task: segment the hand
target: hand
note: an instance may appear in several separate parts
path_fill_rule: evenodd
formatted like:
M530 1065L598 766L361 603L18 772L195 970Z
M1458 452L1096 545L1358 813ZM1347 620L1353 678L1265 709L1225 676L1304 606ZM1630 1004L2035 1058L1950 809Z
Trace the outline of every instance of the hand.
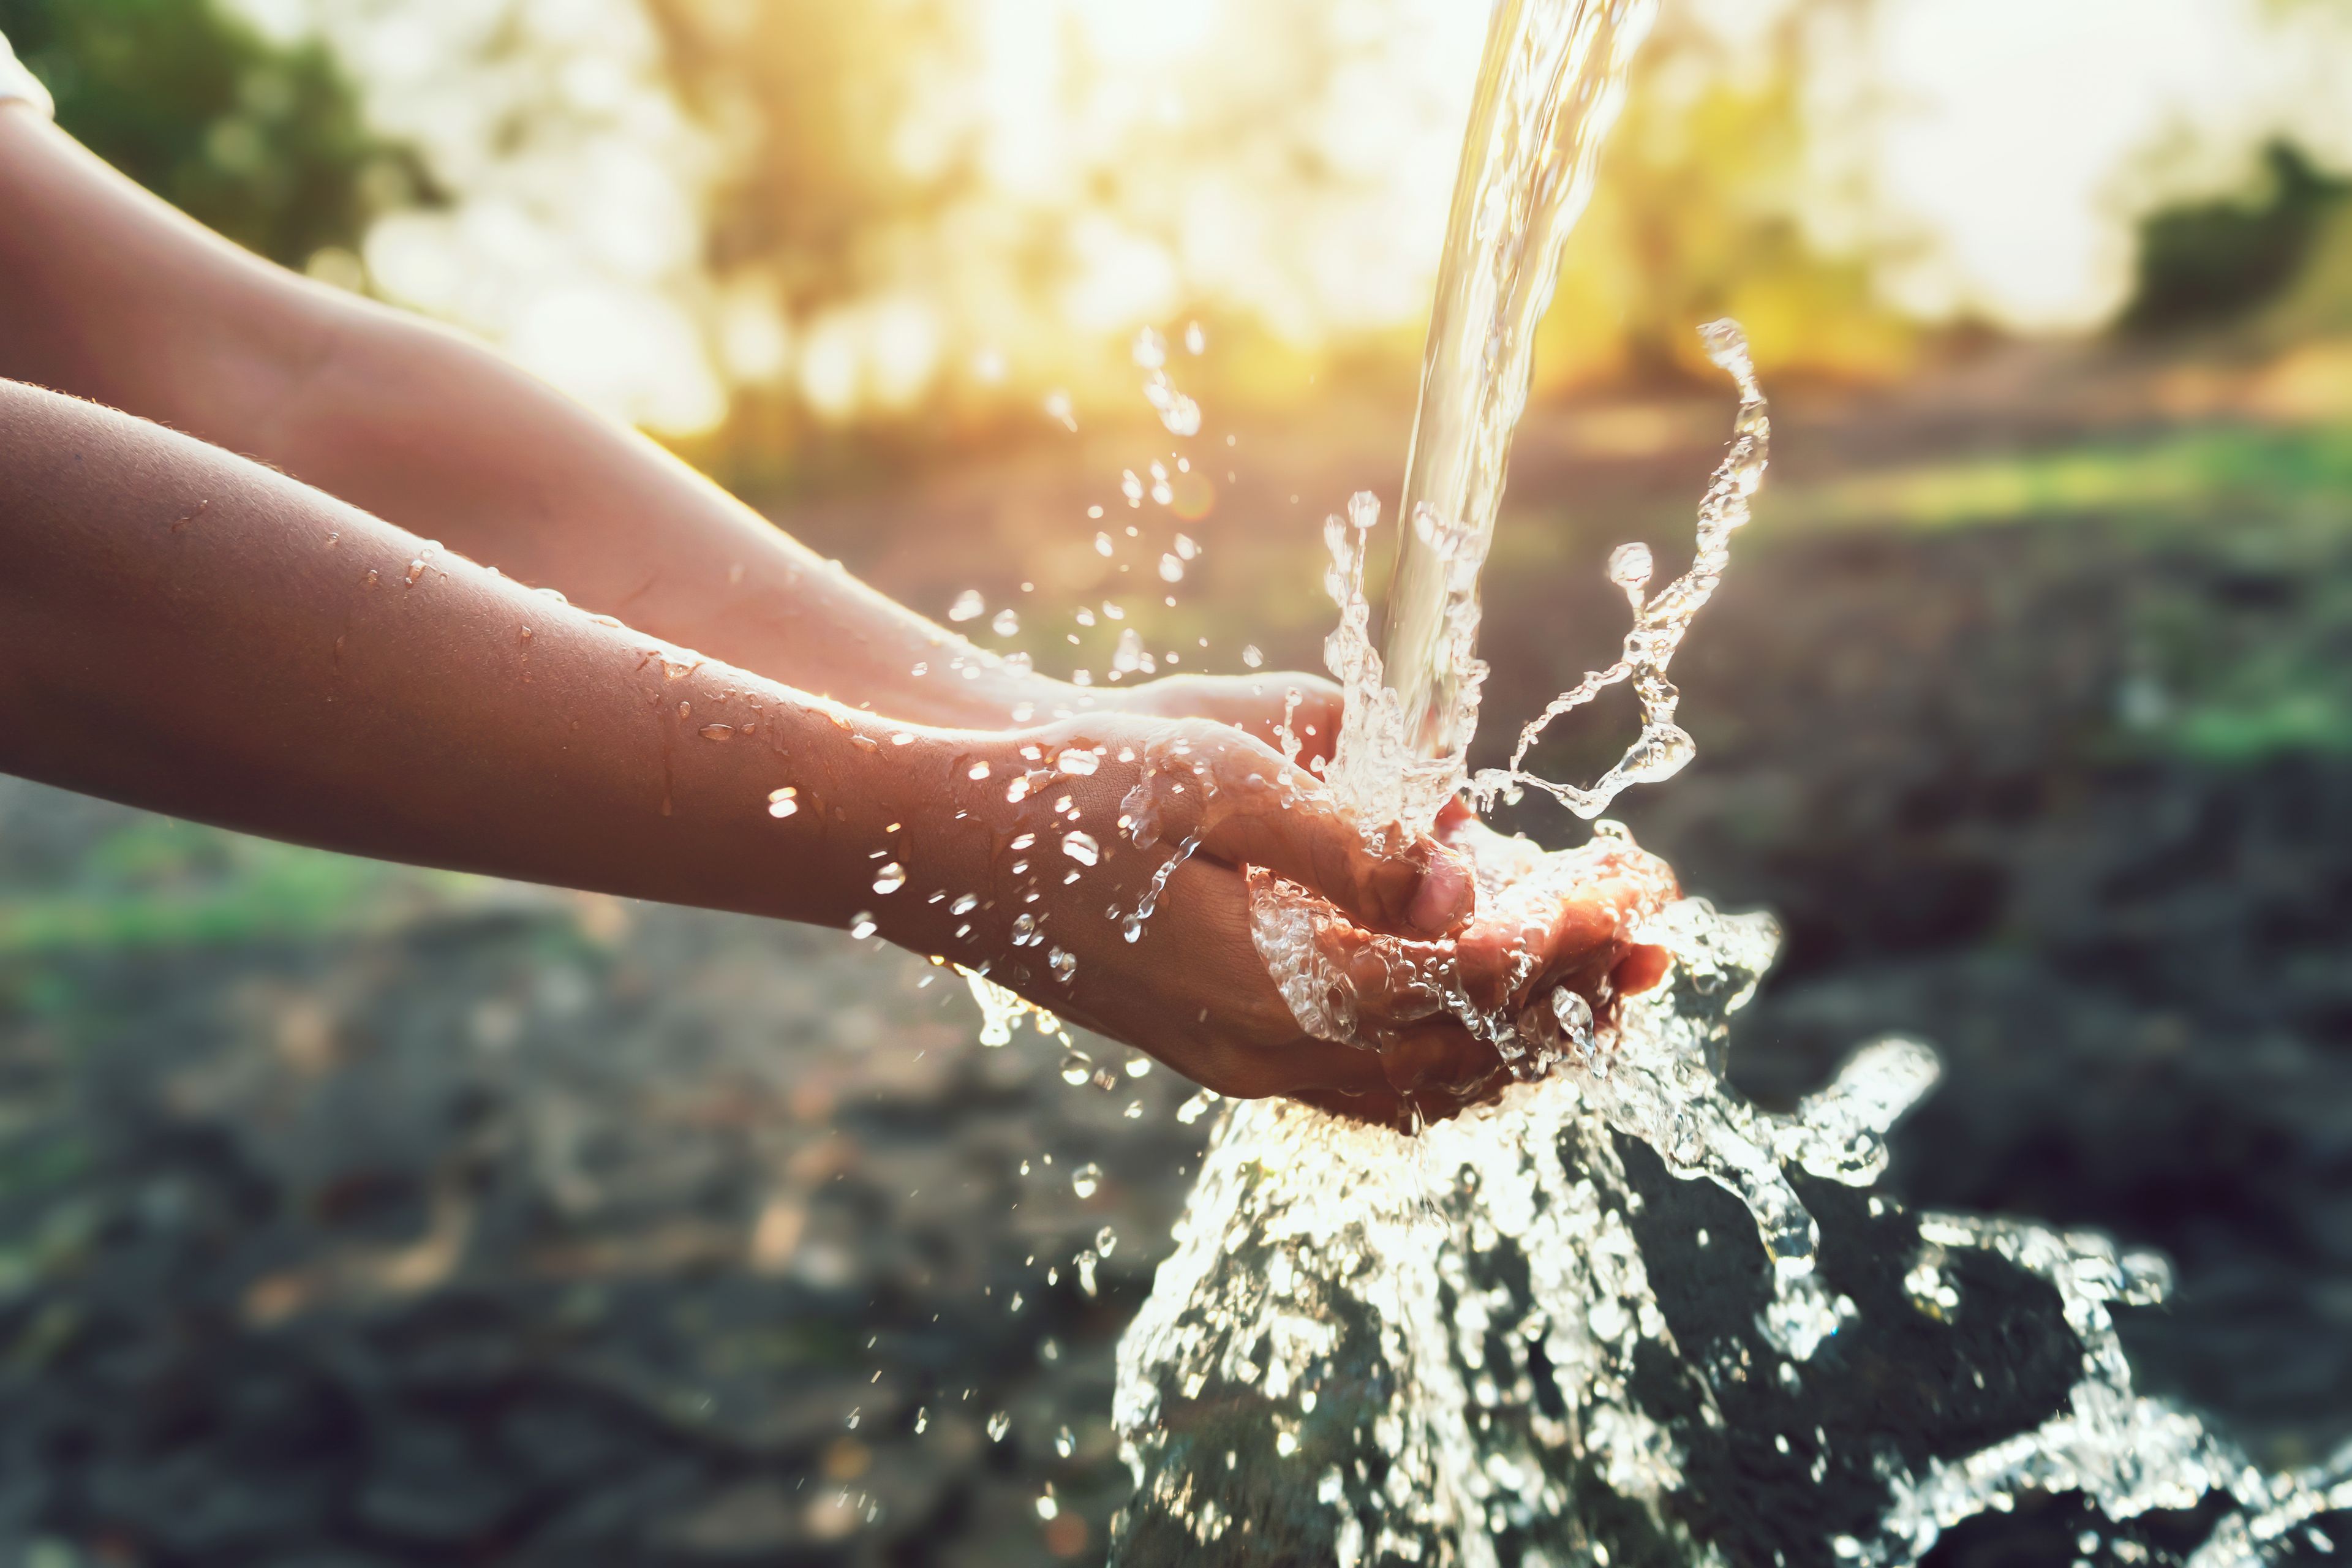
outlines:
M1097 707L1141 716L1204 719L1238 728L1277 750L1284 750L1286 723L1302 767L1328 760L1343 712L1341 689L1328 679L1302 672L1269 671L1244 676L1184 675L1166 677L1134 687L1093 689ZM1296 704L1288 696L1298 692Z
M1641 919L1676 896L1671 868L1630 845L1601 839L1569 855L1547 856L1533 844L1488 830L1457 803L1442 816L1437 837L1475 866L1482 890L1477 915L1465 930L1436 942L1410 940L1368 930L1336 909L1252 873L1266 897L1287 905L1298 932L1289 950L1300 955L1282 978L1313 1035L1354 1041L1378 1053L1392 1091L1425 1116L1444 1114L1497 1093L1509 1078L1496 1038L1518 1052L1555 1055L1572 1048L1551 1005L1558 990L1581 997L1595 1023L1606 1023L1621 998L1655 985L1669 963L1664 949L1630 940ZM1465 1027L1453 1010L1465 996L1485 1023L1477 1034Z
M1053 1012L1146 1051L1217 1091L1244 1099L1285 1093L1373 1120L1402 1123L1408 1111L1375 1053L1310 1037L1301 1029L1253 945L1244 864L1262 866L1325 895L1365 930L1429 939L1463 928L1475 897L1467 866L1427 838L1391 856L1375 852L1345 817L1320 782L1252 736L1209 721L1100 713L1013 733L932 732L894 754L876 780L898 804L905 828L906 885L872 906L893 942L962 963ZM1181 845L1195 848L1171 868Z

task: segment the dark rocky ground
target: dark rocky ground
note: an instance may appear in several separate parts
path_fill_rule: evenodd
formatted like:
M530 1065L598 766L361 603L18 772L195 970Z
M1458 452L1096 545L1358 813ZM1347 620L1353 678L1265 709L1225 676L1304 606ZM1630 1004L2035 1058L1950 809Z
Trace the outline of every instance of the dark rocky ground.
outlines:
M1050 1041L983 1050L952 975L840 936L284 853L26 785L0 783L0 1564L1000 1563L1097 1559L1126 1483L1107 1428L1112 1345L1159 1258L1204 1130L1171 1115L1190 1089L1161 1069L1107 1091L1065 1085ZM1789 955L1734 1050L1735 1076L1768 1100L1800 1093L1871 1034L1909 1029L1944 1048L1947 1083L1900 1134L1895 1184L1916 1201L2093 1224L2176 1258L2178 1301L2130 1325L2145 1379L2218 1414L2273 1463L2315 1457L2352 1427L2352 761L2322 727L2231 751L2184 719L2352 666L2336 616L2352 568L2352 494L2322 475L2154 506L2068 502L2044 515L1831 526L1857 467L2091 439L2080 429L1958 399L1790 420L1770 508L1678 667L1703 755L1687 778L1625 803L1625 817L1703 893L1783 915ZM1596 572L1614 538L1682 539L1724 410L1539 418L1491 590L1492 726L1510 723L1605 650L1622 624ZM1091 447L1085 459L1019 458L904 495L814 507L802 523L820 542L934 610L967 580L1005 597L1004 552L1058 605L1108 589L1076 516L1133 457ZM1213 636L1218 668L1243 629L1297 663L1320 633L1310 520L1356 484L1389 482L1395 410L1303 444L1252 433L1248 469L1199 532L1210 551L1158 633ZM2091 434L2170 453L2188 437L2123 410ZM1117 1242L1087 1291L1073 1261L1108 1226ZM1105 1178L1082 1200L1068 1174L1091 1161ZM1588 737L1555 760L1584 766L1607 742ZM1058 640L1059 623L1033 611L1033 647Z

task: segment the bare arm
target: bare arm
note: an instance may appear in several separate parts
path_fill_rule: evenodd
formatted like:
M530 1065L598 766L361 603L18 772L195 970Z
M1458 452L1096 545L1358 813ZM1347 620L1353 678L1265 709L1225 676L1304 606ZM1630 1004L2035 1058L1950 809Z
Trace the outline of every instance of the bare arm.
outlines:
M828 564L654 443L603 419L458 334L286 272L221 239L116 173L23 105L0 109L0 373L118 407L256 458L386 520L666 638L815 690L923 721L1002 726L1024 705L1041 716L1076 704L1076 688L1018 672ZM977 679L949 667L961 659L981 664Z
M1398 1113L1380 1058L1303 1036L1251 945L1243 859L1321 889L1372 925L1428 934L1453 929L1471 901L1467 874L1424 842L1399 858L1372 855L1313 780L1259 742L1220 725L1112 714L1004 732L914 727L856 711L696 655L534 592L319 492L187 437L73 399L0 381L0 770L205 821L373 856L834 925L870 910L883 936L916 951L950 956L1231 1093L1358 1097L1371 1115ZM1124 803L1156 758L1173 754L1203 784L1167 800L1162 845L1140 849L1121 835ZM1139 942L1112 912L1135 910L1180 839L1198 837L1202 852L1175 870ZM1458 1030L1436 1052L1439 1070L1468 1080L1488 1063ZM1084 856L1064 847L1072 830L1092 836Z

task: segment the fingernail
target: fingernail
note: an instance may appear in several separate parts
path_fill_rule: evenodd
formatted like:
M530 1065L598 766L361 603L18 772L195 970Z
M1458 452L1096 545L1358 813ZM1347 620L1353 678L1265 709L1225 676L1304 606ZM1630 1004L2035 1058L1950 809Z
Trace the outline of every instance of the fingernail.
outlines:
M1451 930L1469 916L1475 904L1475 885L1466 864L1446 850L1433 849L1405 917L1415 929L1436 935Z

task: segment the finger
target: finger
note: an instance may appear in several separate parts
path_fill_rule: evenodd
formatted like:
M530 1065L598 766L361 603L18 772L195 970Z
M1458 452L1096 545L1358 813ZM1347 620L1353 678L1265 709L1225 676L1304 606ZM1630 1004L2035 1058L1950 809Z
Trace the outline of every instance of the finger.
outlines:
M1617 995L1631 995L1650 990L1662 981L1672 962L1671 953L1664 947L1649 944L1637 944L1629 949L1612 972L1611 982Z
M1475 909L1475 884L1468 868L1457 856L1427 839L1417 840L1401 852L1385 853L1370 844L1324 792L1291 791L1286 800L1270 791L1229 798L1202 841L1209 853L1232 863L1259 866L1320 894L1354 920L1378 930L1439 935L1460 927Z
M1170 717L1202 717L1238 728L1276 750L1286 750L1286 729L1302 763L1328 761L1344 710L1340 689L1327 679L1301 672L1269 672L1247 677L1171 677L1149 684L1133 692L1131 711L1151 712Z
M1419 1102L1451 1101L1463 1104L1498 1086L1506 1068L1496 1052L1450 1019L1432 1020L1388 1034L1380 1044L1380 1060L1389 1082L1400 1094Z
M1441 943L1416 942L1373 932L1335 916L1315 925L1314 941L1325 972L1344 993L1340 1010L1370 1030L1391 1029L1426 1019L1443 1009L1445 999L1436 977L1443 974L1449 955Z
M1318 892L1353 919L1376 929L1433 936L1460 928L1475 908L1475 886L1467 863L1424 837L1395 848L1368 841L1321 782L1233 728L1196 721L1184 723L1147 753L1146 805L1129 810L1156 816L1150 836L1171 840L1177 817L1211 857L1229 864L1258 866Z
M1633 947L1632 933L1644 916L1675 896L1673 874L1664 862L1639 850L1626 849L1594 858L1566 896L1548 907L1496 910L1494 918L1474 923L1456 942L1456 957L1465 987L1483 1005L1493 1008L1562 984L1596 999ZM1627 972L1645 988L1663 973L1662 952ZM1537 959L1531 969L1525 961L1530 953Z

